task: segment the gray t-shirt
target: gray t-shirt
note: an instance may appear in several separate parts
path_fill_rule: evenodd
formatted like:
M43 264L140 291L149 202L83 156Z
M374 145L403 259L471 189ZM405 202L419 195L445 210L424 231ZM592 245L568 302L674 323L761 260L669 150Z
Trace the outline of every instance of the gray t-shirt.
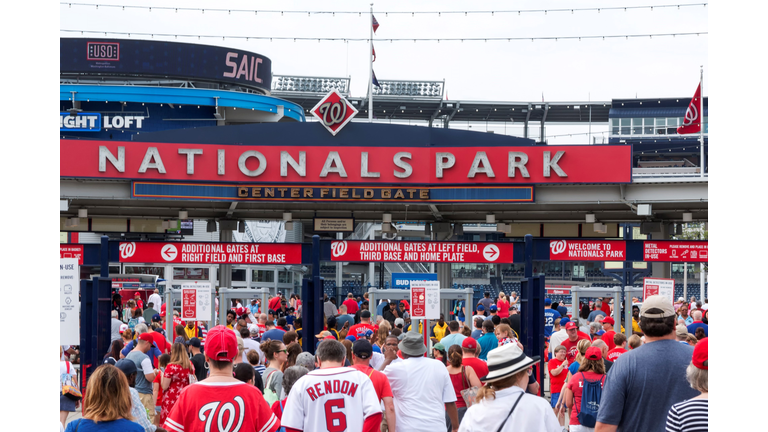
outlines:
M113 318L111 320L111 342L121 339L120 327L123 323L119 319Z
M282 385L283 373L279 369L268 367L263 371L262 376L262 380L265 386L265 389L268 388L272 389L279 398L282 390Z
M137 371L135 383L135 388L139 393L148 394L153 394L152 383L146 379L144 374L144 370L141 363L145 359L150 359L147 355L139 351L132 351L124 357L134 362L137 368Z
M337 308L332 302L328 301L324 303L324 314L326 317L335 316L338 312L337 313Z
M673 339L651 342L622 354L614 363L606 377L597 418L598 422L614 425L618 425L618 431L664 431L666 419L663 413L667 413L673 404L695 397L700 393L691 388L686 379L686 368L691 362L693 347L682 344Z
M494 304L492 299L490 298L482 298L478 303L478 304L482 304L484 307L484 313L488 313L489 315L490 307L493 303Z
M590 322L595 322L595 320L598 315L602 315L604 317L606 316L605 312L599 309L598 309L591 312L590 313L587 319Z

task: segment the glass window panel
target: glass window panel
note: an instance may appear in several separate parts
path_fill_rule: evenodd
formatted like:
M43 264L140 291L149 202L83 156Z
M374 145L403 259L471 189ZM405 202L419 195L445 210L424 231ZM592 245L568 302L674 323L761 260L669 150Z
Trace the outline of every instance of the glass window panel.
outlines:
M624 118L620 119L621 126L630 126L631 119L627 118Z
M620 134L623 135L629 135L631 131L630 127L631 121L631 119L627 118L623 118L621 119L620 120L621 127Z
M232 272L232 281L243 282L247 281L246 280L246 270L244 269L233 269Z
M288 271L279 271L278 274L278 282L281 283L290 283L290 275Z
M619 119L611 119L611 134L614 135L618 135L619 133Z
M667 118L656 118L655 121L655 125L658 126L666 127Z
M642 126L642 118L632 118L632 126Z
M253 282L274 282L274 270L253 270L252 277Z
M677 118L671 118L667 119L667 126L672 127L676 127L679 125L678 120Z

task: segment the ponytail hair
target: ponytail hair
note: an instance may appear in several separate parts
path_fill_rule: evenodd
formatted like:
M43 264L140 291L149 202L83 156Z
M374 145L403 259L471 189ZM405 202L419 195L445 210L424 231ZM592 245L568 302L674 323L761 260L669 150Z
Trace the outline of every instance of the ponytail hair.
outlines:
M459 368L462 366L463 350L461 346L456 343L449 348L448 353L448 361L452 367Z
M261 351L264 353L266 360L273 360L275 355L280 349L280 345L282 345L282 341L272 340L267 340L269 341L262 342L260 346Z

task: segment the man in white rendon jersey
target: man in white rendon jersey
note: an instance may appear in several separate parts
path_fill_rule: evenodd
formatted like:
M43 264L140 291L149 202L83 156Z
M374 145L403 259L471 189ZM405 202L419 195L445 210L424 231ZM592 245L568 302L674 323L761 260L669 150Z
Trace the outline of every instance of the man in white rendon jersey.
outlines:
M275 432L280 426L280 422L274 414L260 392L255 386L238 380L233 377L233 360L238 352L237 340L234 331L220 325L213 328L208 332L205 347L205 359L208 363L210 372L207 379L184 388L162 427L169 431L178 432Z
M381 407L374 387L368 376L358 370L348 367L343 367L346 355L346 347L336 340L325 340L316 348L319 367L301 378L295 383L286 401L282 418L282 426L289 432L379 432L381 420Z

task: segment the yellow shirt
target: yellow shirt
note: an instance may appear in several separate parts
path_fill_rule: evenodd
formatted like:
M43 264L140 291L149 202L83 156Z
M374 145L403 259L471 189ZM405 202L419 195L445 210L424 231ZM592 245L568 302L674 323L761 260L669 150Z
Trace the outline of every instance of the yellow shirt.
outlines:
M420 320L419 323L418 331L419 333L423 333L423 326L422 321L424 320ZM405 331L411 331L412 327L412 324L409 324L407 330Z
M194 327L190 329L190 328L186 326L184 327L187 338L190 339L194 337L197 337L197 328Z
M225 326L229 329L233 329L234 331L234 326L230 324L228 324Z
M434 337L440 342L444 336L448 327L448 323L446 321L443 326L440 326L438 322L433 328Z
M638 323L634 317L633 318L632 322L633 332L637 333L642 332L641 328L640 328Z

